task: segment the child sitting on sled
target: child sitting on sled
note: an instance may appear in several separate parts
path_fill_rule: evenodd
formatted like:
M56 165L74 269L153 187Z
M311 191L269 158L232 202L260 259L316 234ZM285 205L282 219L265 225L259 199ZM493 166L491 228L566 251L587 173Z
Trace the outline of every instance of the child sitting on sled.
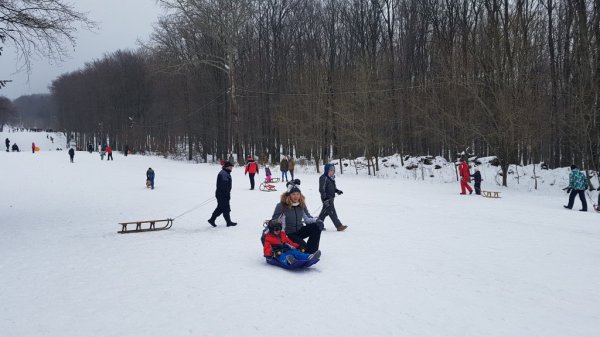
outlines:
M281 222L279 219L274 219L269 221L268 226L268 232L265 237L263 248L265 258L275 258L283 265L287 264L290 265L298 261L305 261L319 259L321 252L317 250L314 254L307 254L303 252L304 250L300 248L300 245L290 240L283 230Z

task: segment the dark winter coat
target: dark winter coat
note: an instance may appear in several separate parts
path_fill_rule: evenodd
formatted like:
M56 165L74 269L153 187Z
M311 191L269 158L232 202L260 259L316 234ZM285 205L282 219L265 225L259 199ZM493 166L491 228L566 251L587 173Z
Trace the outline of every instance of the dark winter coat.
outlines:
M280 171L284 172L288 171L289 167L288 169L288 164L289 164L287 159L283 159L282 161L281 159L280 166Z
M72 148L70 149L69 149L68 153L70 157L74 157L75 153L74 149Z
M148 169L146 173L147 175L147 179L153 181L155 176L155 172L151 169Z
M316 222L318 218L313 218L306 207L302 208L299 206L288 206L281 203L278 203L275 208L272 219L279 219L281 220L284 231L289 234L295 233L303 227L303 221L308 224Z
M9 147L10 143L10 141L7 137L5 141L6 147Z
M215 196L217 200L222 202L230 200L230 195L232 187L232 179L229 171L223 168L219 173L217 177L216 189Z
M267 176L271 176L272 174L270 168L266 167L265 168L265 175Z
M333 164L326 164L324 168L324 173L320 176L319 181L319 190L321 197L322 201L335 198L336 192L338 192L336 185L335 179L328 176L328 172Z
M474 172L473 177L475 184L481 184L482 179L481 177L481 173L479 171L475 171L475 174Z

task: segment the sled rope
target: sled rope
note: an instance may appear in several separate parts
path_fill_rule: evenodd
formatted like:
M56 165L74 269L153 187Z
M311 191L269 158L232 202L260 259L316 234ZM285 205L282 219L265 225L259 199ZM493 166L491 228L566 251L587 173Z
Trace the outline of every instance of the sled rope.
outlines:
M200 208L209 204L215 200L215 197L212 197L208 199L190 209L175 217L172 219L174 220L183 216Z

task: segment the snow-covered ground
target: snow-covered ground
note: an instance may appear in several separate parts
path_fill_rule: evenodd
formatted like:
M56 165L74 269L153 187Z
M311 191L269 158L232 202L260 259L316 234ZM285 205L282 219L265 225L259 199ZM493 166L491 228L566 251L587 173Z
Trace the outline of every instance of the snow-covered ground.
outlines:
M232 218L240 224L236 227L211 227L206 223L215 203L177 219L170 231L120 235L118 221L173 217L212 197L219 166L172 161L157 157L115 154L114 162L101 161L98 155L77 151L74 164L70 164L66 151L0 153L0 336L272 336L512 336L598 336L600 325L600 214L564 210L566 196L558 190L539 193L503 188L502 200L459 195L458 183L434 184L431 180L379 179L347 173L338 177L338 187L345 192L336 202L341 221L351 227L344 233L333 232L330 220L321 240L322 260L306 271L292 272L265 264L259 239L263 220L270 217L280 194L252 191L241 167L233 169ZM317 176L310 168L298 170L310 211L319 208ZM156 190L145 189L145 172L149 166L156 170Z
M63 150L68 149L66 142L66 138L63 133L49 132L44 131L40 132L20 131L11 127L5 126L4 129L0 133L0 138L1 144L0 151L6 151L5 142L6 138L9 139L11 148L15 142L18 146L20 151L31 152L31 147L33 141L36 146L40 148L40 151L55 151L58 149Z

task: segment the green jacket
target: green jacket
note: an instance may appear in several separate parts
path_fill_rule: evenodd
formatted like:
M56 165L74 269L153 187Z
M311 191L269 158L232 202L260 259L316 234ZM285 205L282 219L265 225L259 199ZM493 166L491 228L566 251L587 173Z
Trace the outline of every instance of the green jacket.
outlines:
M570 173L569 178L569 188L576 190L586 190L587 188L587 183L586 178L584 173L579 170L575 169Z

